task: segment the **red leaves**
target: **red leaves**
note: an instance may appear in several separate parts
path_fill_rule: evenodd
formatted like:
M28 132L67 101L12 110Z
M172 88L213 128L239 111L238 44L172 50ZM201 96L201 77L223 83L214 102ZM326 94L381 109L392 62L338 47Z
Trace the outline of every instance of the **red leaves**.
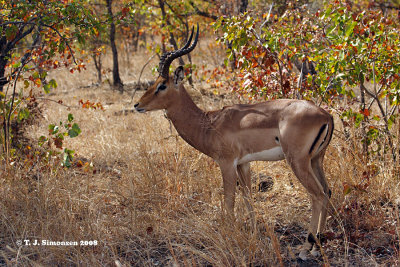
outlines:
M88 100L85 101L87 102L83 102L82 98L80 101L79 99L79 104L82 105L82 108L87 109L95 109L93 110L99 109L104 110L104 108L100 102L94 103L96 102L91 102Z
M124 7L123 9L122 7L121 13L123 16L124 18L126 16L130 9L128 7Z
M370 116L370 110L368 109L362 109L358 112L360 112L360 114L362 114L366 117Z
M376 165L372 164L373 165L368 165L366 169L362 174L362 176L361 180L357 183L352 184L348 183L347 182L343 183L343 193L345 196L347 195L354 190L365 193L367 189L370 185L371 183L371 179L377 175L378 173L378 168Z
M121 16L118 18L121 20L123 20L129 12L130 9L127 7L123 7L125 8L122 8L121 12Z
M53 138L54 144L56 147L57 148L62 149L63 145L63 139L57 136L58 137Z
M152 226L150 226L146 228L146 232L148 235L152 234L154 230Z
M266 53L265 54L265 55L262 60L262 62L265 68L267 68L271 66L275 63L275 59L273 57L270 52Z

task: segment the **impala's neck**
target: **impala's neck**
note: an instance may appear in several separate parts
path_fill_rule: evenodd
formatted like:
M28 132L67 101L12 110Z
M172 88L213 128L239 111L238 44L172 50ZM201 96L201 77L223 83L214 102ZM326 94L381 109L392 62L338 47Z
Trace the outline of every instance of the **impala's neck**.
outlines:
M210 156L212 153L210 143L210 136L212 132L210 127L211 125L206 113L195 104L183 86L181 86L178 93L179 95L172 105L166 109L167 115L174 125L177 131L182 138L192 146L205 154Z

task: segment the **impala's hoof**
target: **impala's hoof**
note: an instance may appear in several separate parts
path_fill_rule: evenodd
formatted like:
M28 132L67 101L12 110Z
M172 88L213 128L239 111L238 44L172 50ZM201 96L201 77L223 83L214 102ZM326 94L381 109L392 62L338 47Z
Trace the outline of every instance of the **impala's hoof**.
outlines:
M308 242L304 243L300 249L300 252L298 258L304 261L306 261L308 259L308 255L309 255L311 248L312 250L313 245Z
M312 248L310 248L309 244L306 244L301 250L299 254L298 258L304 261L307 261L310 254L314 257L317 258L321 256L320 250L319 249L317 245L315 244L312 245Z
M317 257L321 256L321 254L319 250L316 245L314 245L312 250L310 252L311 255L315 257Z
M308 259L307 254L308 256L309 250L307 249L302 249L300 252L298 258L304 261L306 261Z

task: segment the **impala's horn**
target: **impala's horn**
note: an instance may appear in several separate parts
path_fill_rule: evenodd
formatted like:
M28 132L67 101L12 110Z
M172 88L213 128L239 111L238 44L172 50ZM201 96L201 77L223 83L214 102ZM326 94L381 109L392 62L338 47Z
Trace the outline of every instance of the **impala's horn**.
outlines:
M197 23L197 30L196 35L194 41L190 46L190 42L191 43L194 31L194 27L192 28L192 32L187 42L186 43L182 48L175 51L167 52L162 55L160 60L159 67L158 71L159 71L161 77L168 79L169 75L169 68L173 60L189 53L196 47L198 39L199 33L199 26Z

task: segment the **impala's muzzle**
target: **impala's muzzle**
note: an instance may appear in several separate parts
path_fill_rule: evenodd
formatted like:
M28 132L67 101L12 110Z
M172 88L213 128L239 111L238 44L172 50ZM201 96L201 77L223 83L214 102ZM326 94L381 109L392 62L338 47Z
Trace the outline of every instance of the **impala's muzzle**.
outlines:
M146 110L142 108L137 107L139 106L139 103L136 103L134 106L136 110L137 111L141 113L144 113Z

